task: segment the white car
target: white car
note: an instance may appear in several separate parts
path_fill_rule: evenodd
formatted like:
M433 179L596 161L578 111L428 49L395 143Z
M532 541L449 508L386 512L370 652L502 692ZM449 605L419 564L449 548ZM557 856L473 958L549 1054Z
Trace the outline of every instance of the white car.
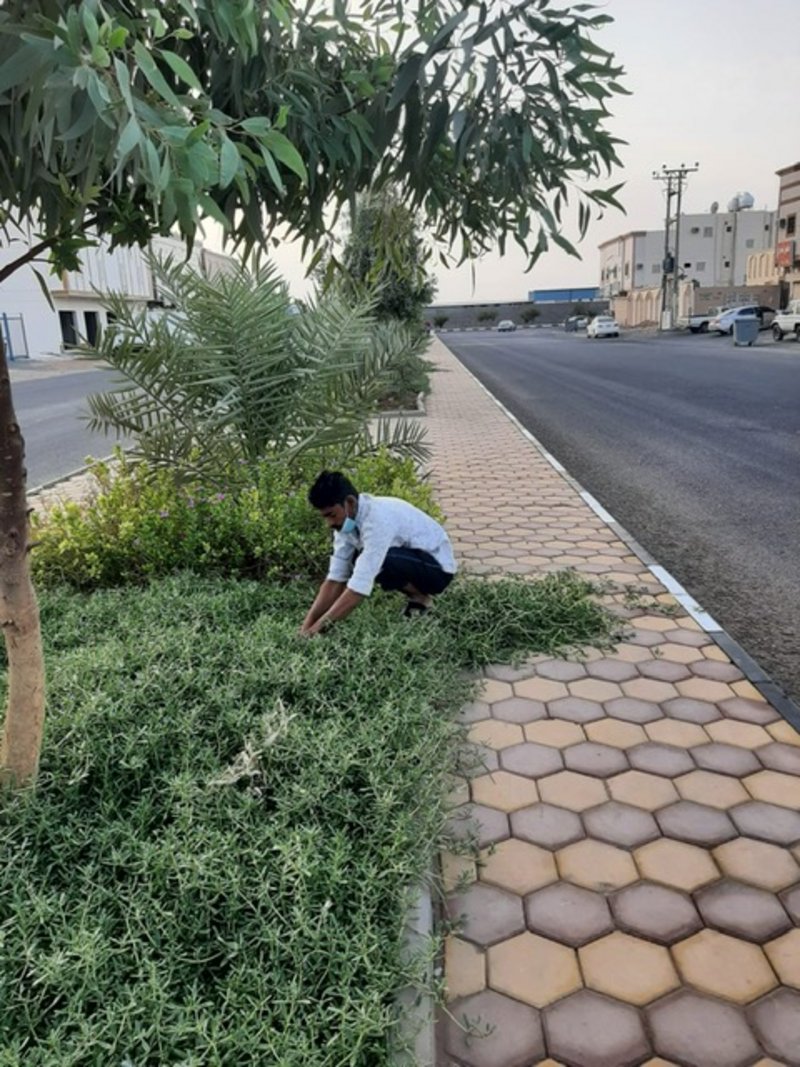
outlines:
M598 315L589 322L587 329L587 337L591 338L610 337L619 337L619 325L612 316Z
M511 320L503 320L498 324L497 328L499 332L512 332L516 330L516 324Z
M746 305L727 310L711 319L708 325L709 332L715 332L720 335L733 333L735 319L742 318L746 319L759 318L759 329L768 329L775 315L774 308L757 305Z

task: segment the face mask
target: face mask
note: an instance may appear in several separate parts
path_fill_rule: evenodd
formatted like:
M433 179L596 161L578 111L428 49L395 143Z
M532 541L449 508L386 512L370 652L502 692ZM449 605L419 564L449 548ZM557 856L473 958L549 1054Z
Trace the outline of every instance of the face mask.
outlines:
M354 519L348 516L344 521L341 528L341 532L345 534L355 534L358 528Z

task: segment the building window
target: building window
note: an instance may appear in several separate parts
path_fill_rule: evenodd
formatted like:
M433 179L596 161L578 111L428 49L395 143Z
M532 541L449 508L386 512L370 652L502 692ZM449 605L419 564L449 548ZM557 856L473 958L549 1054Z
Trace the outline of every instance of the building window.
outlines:
M704 272L706 269L706 261L698 261L695 268L697 272Z
M764 227L765 232L769 232L770 230L770 224L765 224Z
M624 272L625 276L628 276L630 272L630 264L626 263L624 268Z
M686 262L682 265L684 269L691 269L692 264L690 263L692 262Z
M89 345L94 346L97 344L99 328L99 319L97 311L86 311L84 314L85 323L86 339Z
M690 233L693 234L699 234L700 232L700 227L696 226L692 227L691 226Z
M787 236L795 234L796 230L796 215L794 214L787 217L786 224L786 232Z
M731 265L729 260L725 260L723 263L724 268L729 268L730 266Z
M732 226L730 225L726 225L726 232L730 233L731 231L732 233Z
M78 339L74 311L59 311L59 318L63 347L75 347L78 343Z
M657 263L652 265L652 274L660 274L662 270L661 264Z
M703 236L707 238L713 236L713 227L709 226L705 226L703 230Z
M748 248L753 248L754 246L754 239L747 239L745 243L747 249Z
M644 265L641 263L637 263L636 266L636 271L640 271L644 269Z

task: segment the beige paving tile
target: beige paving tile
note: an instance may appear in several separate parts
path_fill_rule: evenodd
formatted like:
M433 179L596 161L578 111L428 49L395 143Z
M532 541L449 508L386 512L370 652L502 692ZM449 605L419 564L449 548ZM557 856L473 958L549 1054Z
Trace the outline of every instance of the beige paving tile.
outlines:
M644 1005L676 988L680 981L667 949L621 932L617 931L579 949L579 957L585 985L597 991L638 1006Z
M564 683L550 679L539 677L522 680L514 684L514 690L517 696L540 701L545 703L569 695L569 691Z
M748 797L747 791L739 781L731 776L719 774L704 770L696 770L675 779L675 785L682 798L723 810L747 801Z
M486 986L486 964L484 951L457 937L451 936L445 940L445 980L447 1001L481 992Z
M703 657L707 659L725 663L730 663L730 659L727 655L719 646L713 644L704 647L702 650Z
M728 684L716 681L700 678L692 678L685 681L676 682L676 687L682 696L714 703L729 699L736 695Z
M632 769L607 780L608 788L614 800L633 805L651 812L678 800L679 796L675 786L668 778Z
M468 734L468 739L471 743L483 745L496 750L501 750L512 745L520 743L525 739L522 729L519 725L497 720L482 720L472 726Z
M512 838L480 852L479 875L480 879L521 895L525 895L557 880L558 874L554 857L550 851L517 839Z
M538 784L539 792L543 801L577 812L580 812L605 802L608 798L604 784L601 779L571 771L562 771L541 779Z
M674 642L665 642L659 649L662 658L667 661L682 664L689 664L703 658L701 649L679 644Z
M765 697L750 681L738 681L733 683L731 687L737 695L743 698L766 703Z
M526 932L490 948L488 954L488 969L489 985L498 992L505 993L534 1007L541 1008L583 987L575 951L548 939Z
M618 684L611 682L593 678L588 678L568 683L568 687L572 695L584 699L601 702L622 696L622 692Z
M640 847L634 854L636 864L643 878L690 892L695 890L718 879L720 872L708 851L702 848L669 839L661 839Z
M586 838L560 850L556 856L559 872L562 879L587 888L605 892L628 885L637 879L636 867L629 853L613 846Z
M608 718L589 723L585 727L586 734L591 741L604 744L621 749L627 749L646 742L648 738L642 727L634 724L615 719Z
M773 728L781 724L776 723L770 724L769 732L763 727L735 720L726 719L707 724L706 730L714 741L735 745L745 748L754 749L769 743L772 739L784 740L772 732Z
M780 721L768 725L767 730L773 739L785 743L800 746L800 734L787 721Z
M626 696L656 703L662 703L678 696L678 692L674 684L646 678L641 678L630 681L622 682L621 687Z
M800 776L782 773L770 770L766 770L751 775L744 779L743 783L747 790L755 799L795 810L800 809Z
M800 989L800 928L795 928L782 936L768 943L765 947L765 951L780 981L785 985Z
M490 704L513 696L513 691L512 687L509 683L493 679L487 679L483 684L478 694L477 699Z
M674 619L659 615L650 615L635 618L635 624L637 628L661 632L669 631L674 629L676 624Z
M502 770L471 779L472 801L507 812L511 812L535 803L539 798L537 787L532 779Z
M443 851L440 855L440 859L443 887L446 892L451 892L473 882L477 879L477 869L475 860L471 857Z
M525 737L529 741L561 749L580 742L586 739L583 729L577 724L560 720L540 720L533 723L526 724L524 728Z
M642 662L653 658L652 653L648 648L623 643L616 646L615 655L620 660L633 663Z
M713 930L706 929L673 946L673 956L684 980L702 992L744 1004L749 1003L766 994L779 983L761 947Z
M800 868L790 852L778 846L747 838L738 838L717 847L713 851L714 859L725 874L732 878L775 892L785 889L796 881L800 881Z
M681 721L663 719L646 724L644 728L650 739L665 744L688 748L708 742L709 737L704 728L697 724ZM711 726L721 724L712 722Z

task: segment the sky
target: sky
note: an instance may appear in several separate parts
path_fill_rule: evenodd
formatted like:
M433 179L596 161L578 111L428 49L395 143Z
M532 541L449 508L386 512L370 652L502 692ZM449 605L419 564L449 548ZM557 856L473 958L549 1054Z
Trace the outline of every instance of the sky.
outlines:
M581 261L560 251L548 252L527 275L524 256L514 245L503 258L494 252L458 269L437 270L437 304L525 300L530 289L598 285L598 244L622 232L663 227L663 188L650 175L663 165L699 164L699 171L689 177L683 211L703 212L716 200L723 208L737 192L751 192L757 208L776 208L778 188L777 169L800 160L800 72L796 44L800 36L800 0L606 0L597 4L615 19L596 36L597 42L612 51L627 72L622 81L633 95L615 98L609 131L628 142L619 151L623 166L607 183L626 182L619 196L627 212L612 211L593 223L580 247ZM299 298L309 289L298 247L286 245L271 254Z

